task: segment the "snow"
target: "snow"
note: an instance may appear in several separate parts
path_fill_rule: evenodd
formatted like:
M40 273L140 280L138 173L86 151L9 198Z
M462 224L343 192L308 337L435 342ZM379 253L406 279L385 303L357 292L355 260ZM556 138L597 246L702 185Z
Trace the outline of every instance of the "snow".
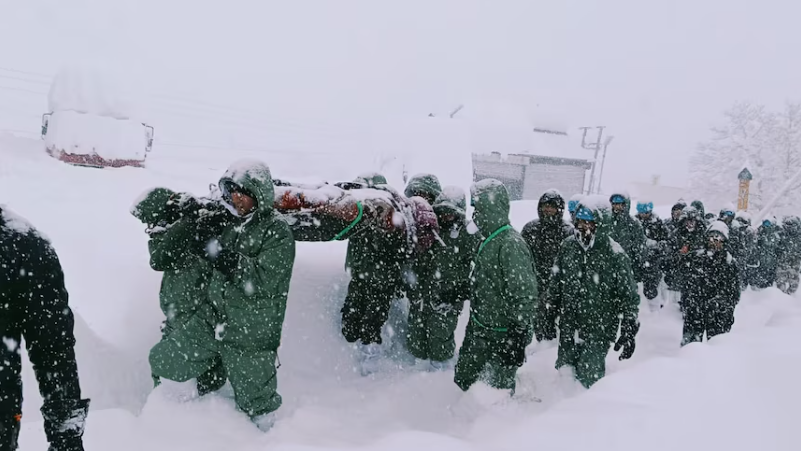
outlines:
M264 183L269 182L271 183L271 173L269 168L263 161L247 158L236 161L230 165L224 175L225 178L229 178L239 184L247 175Z
M273 450L285 451L438 449L443 451L516 450L532 447L551 450L597 449L602 451L655 450L796 450L798 437L793 417L801 398L795 375L801 371L801 303L775 289L745 293L736 313L737 321L730 335L680 348L681 320L674 303L652 313L644 300L636 352L631 360L620 362L613 351L607 361L609 375L587 392L553 367L557 351L553 341L529 346L527 362L520 370L519 399L510 401L482 385L464 394L454 385L452 369L432 372L418 365L396 345L377 373L363 378L358 368L357 350L341 338L337 320L347 281L343 269L346 243L299 243L280 350L279 391L285 399L274 428L264 435L234 408L230 387L202 399L192 399L192 385L165 384L153 391L147 361L148 349L159 339L162 316L158 302L160 276L149 268L145 229L126 209L149 186L168 186L177 192L205 193L225 169L209 167L206 162L239 159L248 153L232 151L223 155L201 148L194 150L196 158L182 160L178 151L167 149L144 170L131 168L109 171L66 166L44 155L41 142L0 136L0 172L0 188L6 203L50 236L64 267L71 305L76 313L77 355L84 394L93 399L85 436L86 449L141 450ZM24 362L25 404L21 440L22 450L47 449L39 409L41 402L29 362ZM512 202L511 222L518 228L531 219L530 203ZM270 156L270 167L296 168L296 154ZM403 306L393 308L387 337L397 333ZM325 174L329 162L324 160L303 168L309 175ZM371 161L350 159L354 173L370 170ZM462 340L467 316L461 316L456 340Z
M720 221L714 221L707 229L707 233L712 232L717 232L719 233L728 239L729 237L729 228L724 222Z
M55 77L49 91L48 102L50 112L64 112L69 111L122 120L135 119L137 115L134 100L135 96L133 86L126 81L126 76L114 70L110 67L99 67L91 64L81 63L64 67Z
M616 254L624 254L626 253L622 246L616 241L610 237L611 238L609 238L612 249Z
M2 215L2 225L7 229L22 234L26 234L32 230L33 230L33 226L28 221L16 214L4 205L0 205L0 215Z
M594 211L597 210L607 210L611 208L610 200L610 196L595 194L591 195L586 195L581 197L580 202L581 205L590 209Z
M96 154L106 159L123 159L144 160L146 151L147 141L145 129L141 123L131 120L108 117L68 110L53 112L49 120L45 142L48 149L72 154L89 155Z

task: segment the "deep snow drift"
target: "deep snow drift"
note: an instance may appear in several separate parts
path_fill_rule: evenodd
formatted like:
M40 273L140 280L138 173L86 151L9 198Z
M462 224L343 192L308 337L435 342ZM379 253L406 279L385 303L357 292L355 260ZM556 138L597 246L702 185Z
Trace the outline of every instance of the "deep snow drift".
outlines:
M521 400L510 402L481 387L463 395L452 382L452 372L430 373L417 366L397 345L382 371L366 378L359 374L355 350L338 335L338 311L345 294L344 243L299 243L280 355L279 389L285 400L275 430L263 435L235 410L229 390L200 400L185 401L187 386L169 383L152 392L147 360L148 348L159 339L158 274L149 269L144 227L127 212L131 202L145 189L162 184L203 195L229 163L245 155L195 149L197 158L183 159L166 152L149 162L148 169L90 169L67 166L45 155L41 142L0 136L0 191L6 204L36 225L54 244L63 262L73 307L79 317L76 327L81 383L86 395L94 399L85 437L86 449L147 450L306 450L335 449L405 450L414 449L465 450L516 450L534 447L550 450L622 450L797 449L799 438L791 421L801 398L796 379L801 369L801 313L796 300L773 289L758 293L748 292L738 308L734 333L707 344L694 344L679 350L681 327L678 313L670 306L652 314L644 302L637 351L631 361L618 362L616 353L609 354L609 375L590 390L583 390L553 369L556 351L552 343L532 345L528 361L520 373ZM44 437L37 411L40 402L29 366L25 368L25 417L21 441L24 450L44 449ZM311 160L299 170L291 154L278 161L272 153L266 160L277 177L288 175L331 177L331 160ZM536 205L526 202L513 205L513 224L519 228L535 215ZM334 176L349 178L377 168L367 159ZM452 176L446 166L419 169ZM399 307L392 313L395 320L403 315ZM463 320L457 338L463 336Z

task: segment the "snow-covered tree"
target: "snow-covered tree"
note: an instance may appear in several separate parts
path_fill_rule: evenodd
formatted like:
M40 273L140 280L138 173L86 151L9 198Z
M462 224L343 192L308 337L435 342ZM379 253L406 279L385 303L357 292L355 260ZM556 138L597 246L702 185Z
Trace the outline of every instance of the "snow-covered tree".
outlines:
M752 182L749 209L757 210L764 206L784 184L801 166L801 104L787 103L783 111L779 113L768 111L764 106L740 101L724 113L725 124L711 128L712 138L708 141L700 143L690 161L691 187L693 193L714 208L737 199L738 185L737 176L744 166L748 168L755 178ZM788 195L777 204L773 213L780 215L801 212L801 198Z

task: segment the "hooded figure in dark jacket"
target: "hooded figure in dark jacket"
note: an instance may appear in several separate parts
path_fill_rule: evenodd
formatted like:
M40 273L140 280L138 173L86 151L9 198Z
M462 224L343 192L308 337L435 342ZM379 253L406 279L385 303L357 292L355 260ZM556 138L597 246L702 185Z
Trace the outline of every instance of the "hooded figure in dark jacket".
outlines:
M534 258L540 297L539 306L540 310L537 315L536 337L538 341L556 339L555 312L543 309L547 304L543 298L546 294L553 272L554 261L564 239L573 235L573 226L563 219L565 204L564 199L557 190L549 190L541 196L538 206L538 218L526 224L521 234L528 245Z
M639 297L628 257L622 247L609 236L609 225L612 221L604 207L590 208L580 204L577 212L574 235L564 241L554 264L554 275L549 285L548 308L557 310L559 317L559 346L556 368L572 367L576 379L587 388L605 376L605 361L611 344L615 343L615 351L621 350L620 360L631 358L635 350L635 337L639 329L638 315ZM621 331L620 337L616 340L619 327Z
M670 239L667 250L665 280L669 290L681 292L687 279L688 257L697 250L705 248L705 229L704 220L699 211L690 205L684 209L676 229Z
M791 216L784 219L783 224L783 230L781 246L782 250L777 272L777 287L787 294L792 294L798 289L799 283L799 272L801 269L801 219L796 216Z
M751 284L754 288L761 289L771 287L775 282L782 251L782 233L781 228L777 225L775 217L765 218L757 231L756 236L756 244L755 253L756 267L752 268L752 277Z
M705 332L709 340L714 336L729 332L734 322L734 311L740 297L740 289L735 260L727 250L729 228L722 221L716 221L707 229L705 248L694 251L688 260L689 265L688 278L682 293L684 309L684 321L682 346L689 343L702 341Z
M667 229L669 234L673 234L678 227L679 222L683 211L687 204L683 200L679 200L676 204L674 204L671 210L671 217L663 221Z
M630 215L631 205L631 199L627 194L621 193L615 193L609 199L612 206L611 212L610 237L623 247L631 262L632 269L634 273L636 282L642 279L643 258L645 251L645 235L642 226Z
M653 211L653 202L638 202L637 207L637 218L642 226L646 237L646 244L641 277L643 284L644 293L647 299L651 300L657 297L658 291L658 287L662 277L662 262L669 237L669 233L667 228L659 217Z
M470 282L469 275L478 244L480 240L477 234L472 235L467 232L466 197L464 190L453 186L444 188L435 201L433 207L440 229L439 238L430 250L432 270L428 276L428 280L418 281L424 289L424 296L409 305L407 348L417 359L429 360L432 369L441 369L445 367L445 363L455 355L455 338L454 334L464 303L470 297Z
M74 317L68 303L68 295L60 262L53 247L33 226L4 207L0 207L0 451L16 451L22 411L21 345L23 337L43 401L41 410L44 420L44 430L52 451L83 451L82 437L90 400L82 398L75 355Z

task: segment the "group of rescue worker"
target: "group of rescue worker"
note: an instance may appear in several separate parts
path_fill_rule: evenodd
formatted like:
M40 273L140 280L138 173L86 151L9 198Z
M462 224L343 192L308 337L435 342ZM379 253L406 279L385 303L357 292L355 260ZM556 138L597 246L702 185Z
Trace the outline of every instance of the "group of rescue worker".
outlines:
M759 289L775 284L789 294L797 290L801 263L801 218L789 217L780 225L771 217L752 232L748 215L726 206L717 217L706 215L702 202L678 202L665 222L654 213L652 203L639 202L632 217L630 197L624 193L564 199L555 189L545 192L538 201L538 215L519 232L510 225L510 194L500 181L489 179L474 183L469 194L457 186L442 187L436 175L424 174L410 178L401 196L381 174L369 174L340 186L384 193L376 197L364 196L346 204L314 201L281 186L262 162L235 163L218 182L219 199L205 199L159 187L149 191L135 203L132 214L146 226L151 268L162 273L160 304L165 317L161 339L150 351L149 360L154 382L195 380L201 396L231 384L237 406L262 430L271 429L282 401L277 389L278 355L297 240L348 240L346 266L351 278L341 310L341 334L372 360L382 355L383 333L393 303L403 301L409 308L403 343L410 354L434 371L453 369L455 385L466 391L478 381L514 395L517 370L526 362L526 348L534 341L558 340L557 369L567 369L579 383L588 388L604 376L606 357L612 347L622 360L633 357L639 327L638 281L652 308L661 308L670 291L680 293L678 302L684 319L682 346L730 331L741 292L749 286ZM72 318L58 260L51 246L31 226L21 227L0 215L0 286L0 317L0 336L17 344L24 335L45 397L45 416L48 438L62 450L78 450L89 400L81 399L73 350ZM3 412L20 412L19 352L6 345L0 349L15 371L0 371L0 406ZM13 449L19 425L18 417L0 420L0 449ZM457 354L455 332L466 301L470 301L466 334ZM311 215L311 222L286 219L299 214ZM37 314L24 302L36 298ZM48 388L54 374L63 380Z

